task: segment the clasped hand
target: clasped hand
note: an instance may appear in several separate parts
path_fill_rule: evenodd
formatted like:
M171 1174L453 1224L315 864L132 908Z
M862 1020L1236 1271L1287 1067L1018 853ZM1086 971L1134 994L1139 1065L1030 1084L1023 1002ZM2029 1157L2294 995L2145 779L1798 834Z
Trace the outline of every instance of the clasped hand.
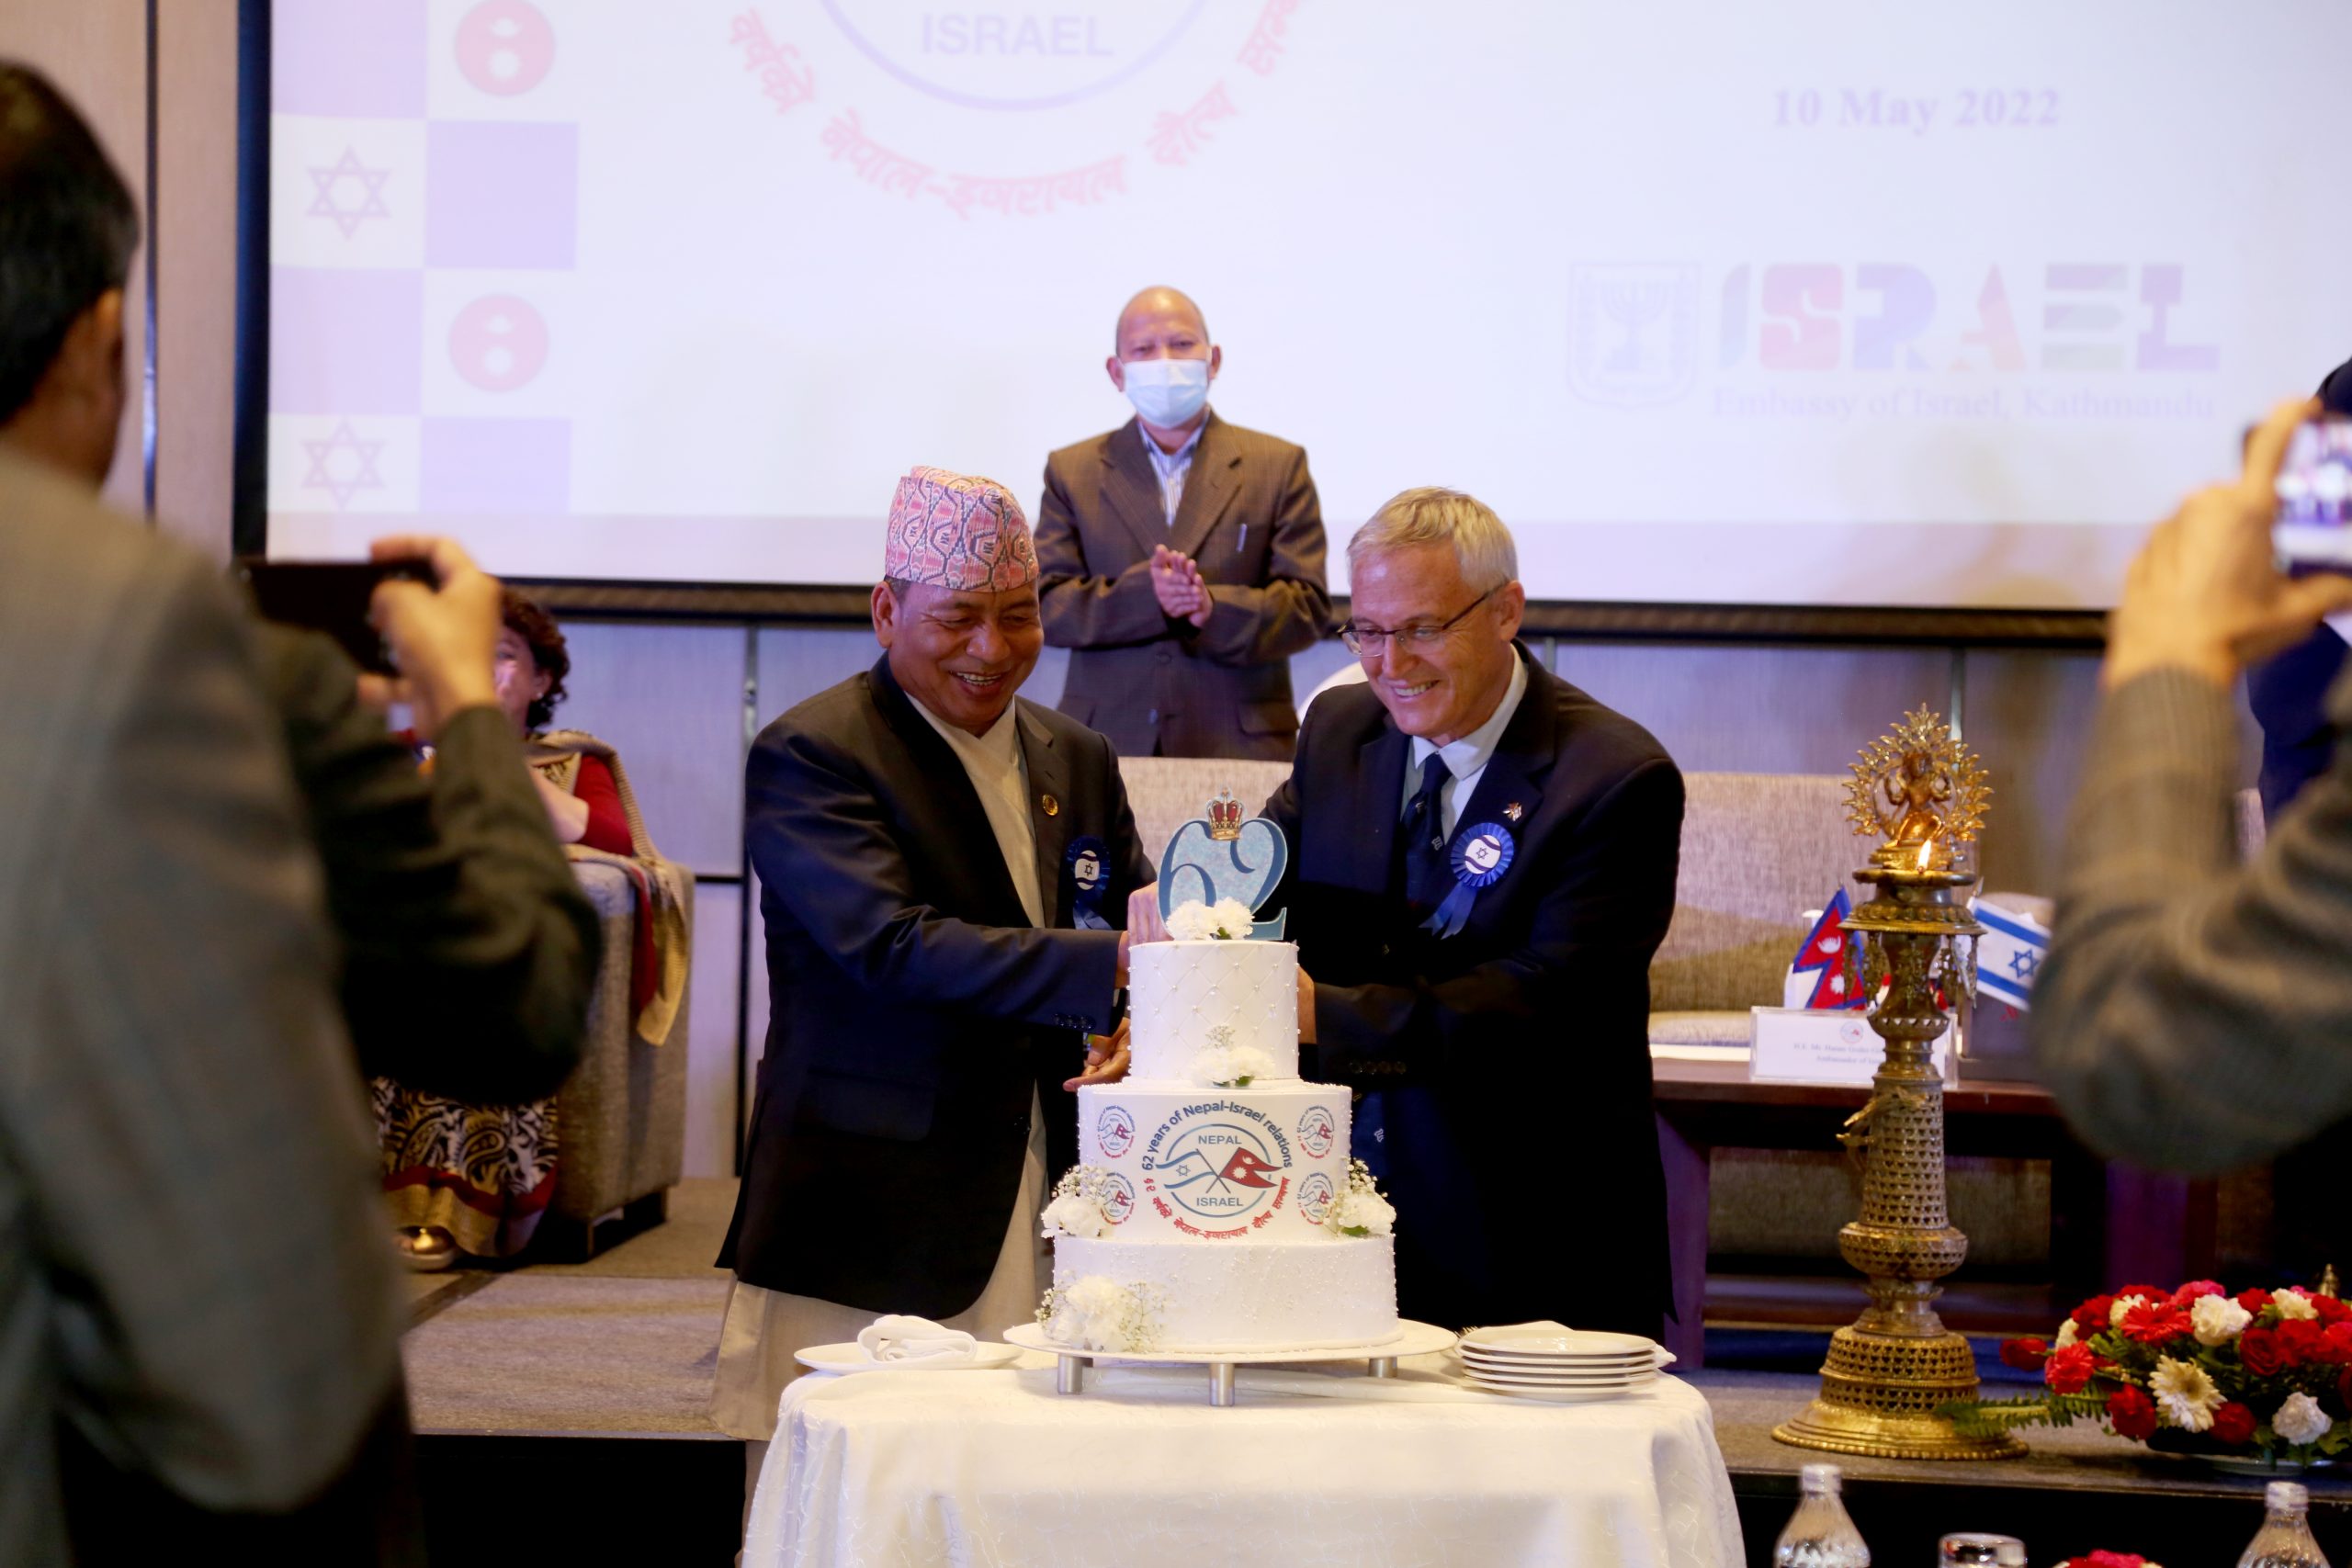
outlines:
M1185 621L1197 628L1206 624L1214 605L1197 562L1162 545L1155 547L1149 568L1152 585L1161 609L1169 618Z

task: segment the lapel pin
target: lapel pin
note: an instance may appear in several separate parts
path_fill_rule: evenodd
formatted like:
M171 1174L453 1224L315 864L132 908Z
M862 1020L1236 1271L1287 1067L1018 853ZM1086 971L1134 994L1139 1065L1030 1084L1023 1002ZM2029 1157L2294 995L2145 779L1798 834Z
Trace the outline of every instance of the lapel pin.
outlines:
M1522 806L1517 802L1513 802L1507 805L1504 809L1504 815L1510 821L1516 822L1521 819L1522 813Z
M1059 808L1058 803L1052 794L1046 794L1041 796L1041 807L1045 815L1050 818L1057 816Z

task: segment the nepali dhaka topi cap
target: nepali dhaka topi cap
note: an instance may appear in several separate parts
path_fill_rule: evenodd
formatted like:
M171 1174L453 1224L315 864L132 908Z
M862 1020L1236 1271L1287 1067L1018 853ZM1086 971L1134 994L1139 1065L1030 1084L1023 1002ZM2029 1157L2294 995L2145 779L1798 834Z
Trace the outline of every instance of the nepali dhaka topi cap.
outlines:
M1029 526L1020 503L1006 488L992 479L919 465L899 482L888 518L884 576L909 582L937 585L955 591L1009 591L1034 583L1038 574Z

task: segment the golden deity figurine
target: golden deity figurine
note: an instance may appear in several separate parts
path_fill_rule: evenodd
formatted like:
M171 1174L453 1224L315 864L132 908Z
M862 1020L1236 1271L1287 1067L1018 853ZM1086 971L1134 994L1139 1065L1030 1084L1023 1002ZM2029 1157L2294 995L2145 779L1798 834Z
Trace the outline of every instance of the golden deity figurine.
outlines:
M1838 1141L1863 1163L1860 1214L1839 1231L1839 1252L1865 1279L1866 1307L1855 1323L1834 1333L1815 1400L1773 1432L1776 1439L1797 1447L1899 1459L1996 1459L2024 1451L2012 1434L1966 1435L1943 1412L1944 1405L1974 1399L1979 1390L1973 1353L1965 1337L1944 1328L1931 1303L1966 1257L1967 1238L1950 1220L1947 1202L1942 1070L1933 1059L1934 1043L1951 1029L1950 1002L1973 987L1973 958L1959 950L1982 930L1957 896L1974 878L1953 865L1953 846L1979 833L1989 792L1976 761L1925 706L1862 751L1848 787L1848 816L1858 832L1883 840L1854 878L1872 893L1843 923L1849 941L1863 942L1861 975L1884 986L1868 1021L1885 1044L1868 1102L1847 1123Z
M1942 871L1953 864L1952 844L1975 839L1990 793L1979 761L1944 727L1941 717L1922 705L1885 736L1864 748L1848 786L1848 815L1857 833L1883 840L1871 857L1872 865Z

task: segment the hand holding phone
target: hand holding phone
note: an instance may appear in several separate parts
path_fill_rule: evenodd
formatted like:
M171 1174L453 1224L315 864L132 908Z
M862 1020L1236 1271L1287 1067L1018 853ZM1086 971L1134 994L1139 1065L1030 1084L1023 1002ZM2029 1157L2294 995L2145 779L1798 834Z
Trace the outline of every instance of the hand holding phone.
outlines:
M379 585L391 577L406 576L430 582L432 568L424 561L405 558L364 562L322 562L245 559L236 563L235 575L250 592L256 612L266 621L325 634L342 647L363 671L384 676L395 673L390 654L371 618L373 596Z
M2281 566L2290 571L2313 569L2352 573L2352 420L2322 414L2303 421L2291 433L2274 483L2275 509L2271 538Z
M419 738L431 742L453 714L477 705L498 705L492 664L503 619L502 584L479 568L455 540L433 536L403 536L376 540L370 549L374 563L422 567L432 587L411 573L390 576L376 585L369 617L392 654L399 678L376 694L409 705Z
M2301 639L2326 615L2352 607L2352 577L2332 571L2294 579L2281 570L2273 554L2278 483L2298 431L2317 410L2311 399L2280 405L2248 437L2240 479L2198 491L2154 531L2129 570L2121 600L2110 619L2102 682L2111 690L2145 672L2179 670L2226 687L2249 662L2270 656Z

